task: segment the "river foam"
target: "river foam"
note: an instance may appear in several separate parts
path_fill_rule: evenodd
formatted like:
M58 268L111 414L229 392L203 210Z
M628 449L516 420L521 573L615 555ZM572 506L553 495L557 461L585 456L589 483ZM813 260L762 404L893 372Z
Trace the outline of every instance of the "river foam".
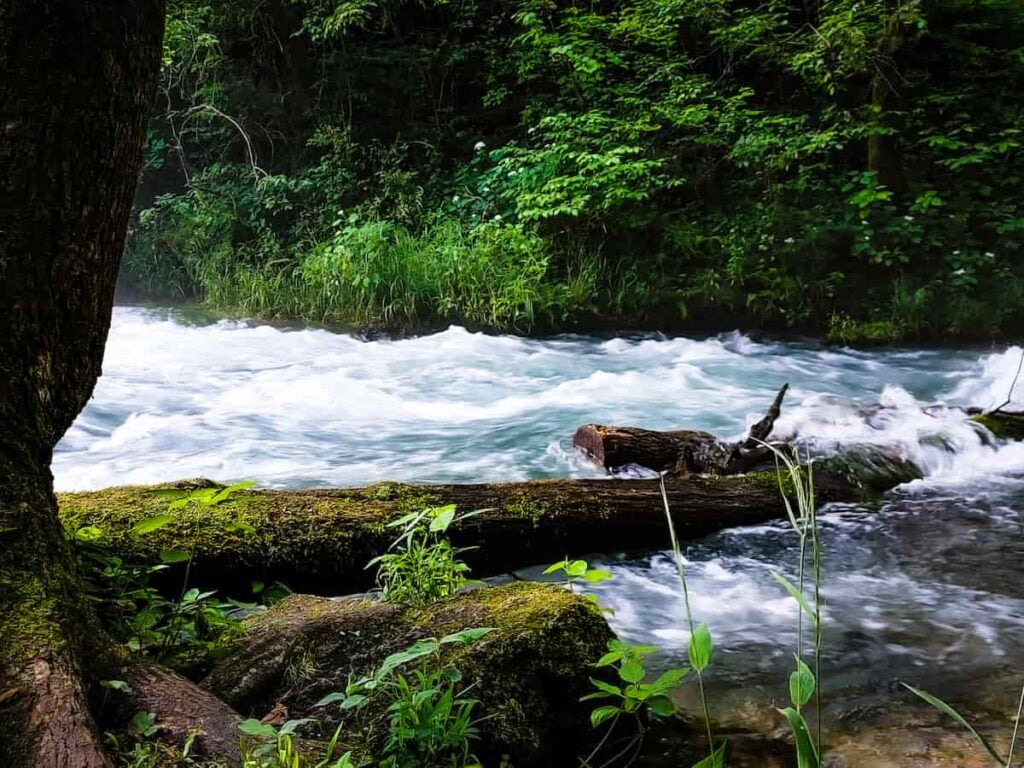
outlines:
M705 339L634 336L606 339L574 336L540 339L485 335L456 327L419 338L366 340L318 329L286 329L235 321L196 323L175 312L117 307L96 395L58 448L54 464L58 489L91 489L122 483L149 483L201 475L226 480L254 478L270 486L349 485L383 480L476 481L599 474L574 454L569 441L576 426L586 422L634 424L655 428L689 426L738 437L759 417L783 382L792 385L777 432L824 441L869 441L895 444L934 474L1024 469L1024 453L988 449L958 412L923 415L918 406L938 402L987 406L1008 389L1020 350L986 354L969 350L907 350L864 352L755 341L735 332ZM881 402L892 407L867 419L858 409Z

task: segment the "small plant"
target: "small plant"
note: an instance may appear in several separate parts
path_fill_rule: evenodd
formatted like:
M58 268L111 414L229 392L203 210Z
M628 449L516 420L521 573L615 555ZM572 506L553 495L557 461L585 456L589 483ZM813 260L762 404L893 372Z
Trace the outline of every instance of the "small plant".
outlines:
M402 532L389 548L388 552L373 559L367 564L367 568L378 566L377 582L382 591L382 599L387 602L401 602L416 606L424 605L455 594L466 585L469 567L457 557L469 549L455 549L445 535L452 524L480 514L482 510L457 516L455 504L407 514L388 524L388 528L400 528Z
M596 728L608 722L608 728L604 736L588 757L581 762L589 767L604 747L622 717L627 716L634 720L636 733L616 755L600 765L612 764L632 753L634 757L639 751L646 729L644 718L648 714L660 717L671 717L677 714L677 705L668 695L679 687L688 673L687 669L679 668L667 670L651 683L644 683L646 676L645 657L659 649L654 646L633 646L616 639L608 642L608 651L594 666L614 670L618 682L611 683L595 678L590 678L595 691L583 697L581 701L610 700L593 709L590 716L591 724Z
M798 605L797 642L794 671L790 674L789 687L792 706L780 710L792 729L795 740L799 768L819 768L822 744L821 699L820 695L822 634L821 551L817 521L812 465L809 456L801 466L799 455L792 456L765 442L757 441L773 452L776 459L778 483L789 521L799 539L798 580L796 586L776 570L771 575L793 598ZM804 660L804 619L806 615L813 632L813 671ZM816 733L812 735L802 711L813 695L815 699ZM805 593L808 545L810 544L810 561L813 590L810 600Z
M685 572L685 561L673 522L663 473L659 478L663 507L669 531L671 544L678 577L682 586L685 612L690 633L688 653L691 666L696 673L709 752L707 757L700 761L694 768L720 768L724 763L726 745L724 741L716 748L711 722L710 711L703 678L703 672L710 664L713 651L713 640L710 630L706 624L696 624L693 614L689 597L689 590Z
M588 584L596 584L614 578L609 570L591 568L587 561L578 559L571 561L566 557L564 560L551 565L543 571L544 576L560 572L565 573L565 584L570 591L575 593L574 583L581 580ZM609 607L602 605L595 595L583 594L583 598L596 606L602 613L613 614L613 610Z
M288 721L278 728L254 719L249 719L239 724L239 729L244 736L242 742L243 768L356 768L351 752L346 752L336 759L334 756L341 731L340 725L324 749L324 756L315 762L301 755L296 746L293 737L300 727L314 721L307 719Z
M385 768L430 768L434 766L462 767L472 763L471 743L477 736L476 722L472 716L478 701L468 696L469 688L458 689L462 674L456 669L443 664L440 649L452 645L468 645L494 630L487 628L472 628L438 638L424 638L405 649L388 656L378 669L361 678L349 678L345 691L328 694L317 703L317 707L336 705L344 712L352 713L364 709L372 699L387 701L389 728L379 764ZM408 676L398 670L416 661L418 665Z
M1024 685L1022 687L1007 756L1003 757L987 738L980 734L956 709L946 702L932 694L903 683L904 687L929 704L945 714L967 730L1000 768L1012 768L1013 758L1024 713Z
M218 599L214 591L201 591L188 585L200 519L184 520L165 513L141 521L132 528L133 536L146 537L174 522L191 526L191 534L182 539L191 544L187 550L167 549L160 551L160 563L156 565L137 565L128 563L105 548L103 530L96 526L81 527L71 538L78 553L90 596L107 625L132 651L147 655L180 670L202 666L225 632L233 631L239 625L233 613L252 604ZM195 489L160 489L153 493L169 500L169 512L193 505L207 507L240 501L237 492L253 484L245 481L231 486ZM178 600L169 599L152 584L153 577L183 563L185 567ZM267 599L281 591L281 584L261 589ZM251 526L239 522L228 525L229 530L251 531Z

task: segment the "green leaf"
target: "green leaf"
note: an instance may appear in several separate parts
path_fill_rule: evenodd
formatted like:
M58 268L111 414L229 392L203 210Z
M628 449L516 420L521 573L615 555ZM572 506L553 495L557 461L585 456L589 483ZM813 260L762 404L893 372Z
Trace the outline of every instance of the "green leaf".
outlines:
M341 704L341 710L345 711L355 709L362 706L364 704L369 700L367 696L363 694L354 694L347 696Z
M190 553L182 550L175 550L162 550L159 555L161 562L168 564L174 564L188 561L190 558Z
M434 533L445 532L455 519L456 509L456 505L449 505L433 510L433 515L429 528L430 532Z
M102 680L100 683L101 687L126 693L130 693L132 689L127 682L120 680Z
M243 734L264 740L276 740L277 736L277 730L272 726L263 723L258 720L250 718L240 723L238 727L239 731Z
M575 578L583 577L587 571L588 565L585 560L577 560L570 562L566 568L566 572L568 576Z
M171 515L158 515L155 517L151 517L135 524L130 531L136 536L143 536L147 534L151 534L155 530L159 530L169 523L174 522L174 517Z
M75 531L74 537L77 542L88 543L94 542L102 538L103 534L102 530L96 526L83 526Z
M471 628L447 635L441 638L440 644L447 644L454 643L465 644L473 642L496 630L493 628Z
M662 695L657 695L648 699L647 703L651 711L656 715L663 717L673 717L677 712L677 708L674 702L666 696Z
M713 642L711 634L707 624L703 623L696 627L691 637L689 645L689 657L691 664L696 671L700 672L707 668L710 662L713 648Z
M643 680L645 673L644 665L638 659L629 659L623 663L619 671L619 676L625 683L638 683Z
M693 768L724 768L725 762L725 754L727 743L723 741L712 753L693 766Z
M623 651L619 650L612 650L601 657L594 665L596 667L603 667L608 666L618 661L623 658Z
M592 727L597 728L603 723L619 714L620 710L617 706L606 705L594 709L591 713L590 718Z
M144 535L153 532L162 528L174 521L174 517L166 514L162 514L149 518L138 523L132 528L132 533L136 535Z
M589 569L584 574L585 581L589 583L598 583L614 578L610 571L599 569Z
M318 701L313 706L317 708L327 706L331 704L344 702L349 698L346 694L339 692L334 692L325 696Z
M815 612L806 598L795 586L778 571L772 570L771 575L797 602L800 607L808 616L816 626L816 619Z
M944 713L970 732L982 747L1001 765L1005 765L1007 761L995 749L990 742L973 728L960 713L955 710L952 706L935 696L922 690L913 687L905 683L901 683L910 691L932 706Z
M138 711L130 720L128 726L129 733L140 735L144 737L148 737L153 735L161 729L156 723L156 717L154 713L150 712Z
M590 682L601 691L609 695L620 696L621 695L621 689L616 686L594 678L590 678Z
M651 689L654 694L664 694L678 688L689 672L687 669L676 668L665 671L651 685Z
M791 700L795 708L799 710L807 704L814 692L816 683L814 675L807 664L802 659L796 658L797 668L790 676L789 685Z
M560 561L562 562L555 563L549 566L543 571L543 575L549 575L562 570L566 569L568 564L567 561Z
M797 768L819 768L820 764L818 754L811 737L809 729L803 716L793 708L778 710L788 721L794 734L797 753Z

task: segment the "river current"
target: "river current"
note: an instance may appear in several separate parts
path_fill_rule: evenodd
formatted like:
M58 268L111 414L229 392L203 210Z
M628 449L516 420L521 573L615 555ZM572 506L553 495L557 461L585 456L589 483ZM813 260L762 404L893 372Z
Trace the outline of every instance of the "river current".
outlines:
M862 441L889 444L924 468L926 478L900 487L870 508L837 505L822 514L825 579L825 707L840 753L850 765L974 765L963 758L941 758L963 747L947 729L922 737L939 724L897 684L904 680L946 696L984 722L1005 744L1024 674L1024 443L990 443L957 411L921 411L934 403L990 407L1005 400L1020 361L1021 348L842 350L809 344L758 342L736 332L702 339L641 335L606 338L567 335L543 340L483 335L456 328L423 337L369 340L321 329L291 329L231 320L206 320L176 311L118 307L115 312L102 375L91 402L57 449L53 468L58 489L75 490L203 476L280 487L358 485L381 480L472 482L602 474L571 451L571 433L583 422L700 429L737 437L762 414L783 382L792 385L774 436L798 436L821 445ZM770 568L792 573L797 548L792 532L781 524L730 530L689 545L686 558L694 613L711 627L717 649L709 686L715 717L742 730L776 730L794 647L795 605L771 579ZM605 556L615 578L596 589L617 632L628 640L659 645L658 669L685 659L688 639L675 569L665 552L639 557ZM893 726L893 712L927 730L867 748L843 746L844 735L871 725L875 737ZM871 761L897 744L911 757ZM1023 381L1015 389L1015 407L1024 407ZM866 417L863 406L891 406Z

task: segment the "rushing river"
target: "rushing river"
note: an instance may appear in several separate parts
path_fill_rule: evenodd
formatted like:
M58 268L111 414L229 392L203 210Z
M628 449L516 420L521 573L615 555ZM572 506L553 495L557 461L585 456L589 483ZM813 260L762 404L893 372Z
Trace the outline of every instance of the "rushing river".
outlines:
M925 468L926 478L897 489L872 509L836 507L822 517L826 581L825 676L826 714L839 737L872 722L875 735L892 726L891 710L924 725L936 725L896 682L918 683L963 705L1006 742L1024 669L1024 444L987 445L958 412L923 413L919 405L937 403L992 406L1005 400L1020 359L1020 349L906 349L860 352L789 343L760 343L736 333L701 340L652 336L605 338L566 336L540 340L487 336L456 328L426 337L368 341L324 330L288 329L230 321L191 320L177 312L119 308L115 314L102 377L91 402L59 447L53 464L58 489L83 489L202 476L292 487L363 484L384 479L469 482L599 474L573 453L569 441L576 426L586 422L696 428L736 437L761 415L782 383L792 384L775 435L829 441L890 443ZM756 731L778 725L771 703L783 704L793 648L795 607L770 577L771 567L792 573L797 547L790 530L774 526L732 530L692 544L687 554L694 613L712 627L717 651L709 688L719 720ZM617 631L629 640L660 645L659 668L685 659L687 636L675 570L665 553L636 559L609 559L615 578L597 590ZM872 747L842 748L850 765L961 765L942 735L892 738ZM872 762L866 751L890 752L897 741L906 755L938 762ZM892 406L868 421L858 407L879 403ZM1024 402L1024 381L1015 396Z

